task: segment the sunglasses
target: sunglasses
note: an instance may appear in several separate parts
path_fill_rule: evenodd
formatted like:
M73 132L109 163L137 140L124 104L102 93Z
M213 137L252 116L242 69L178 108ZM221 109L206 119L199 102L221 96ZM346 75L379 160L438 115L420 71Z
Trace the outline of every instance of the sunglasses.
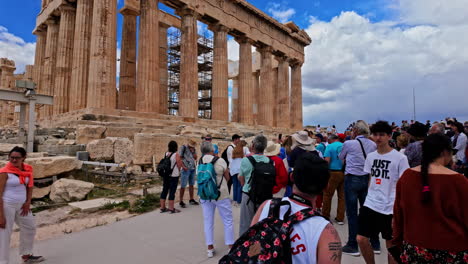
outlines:
M9 158L12 160L19 160L23 158L23 157L10 156Z

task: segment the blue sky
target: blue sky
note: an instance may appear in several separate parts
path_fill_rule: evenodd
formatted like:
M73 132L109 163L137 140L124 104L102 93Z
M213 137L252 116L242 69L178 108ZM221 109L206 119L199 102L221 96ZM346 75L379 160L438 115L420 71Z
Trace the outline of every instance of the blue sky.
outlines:
M252 4L282 22L292 20L312 37L313 42L306 50L305 62L303 66L303 97L304 125L320 125L325 126L334 124L343 129L353 120L364 119L372 123L380 118L398 122L404 119L412 120L413 112L412 89L416 91L416 112L418 121L439 120L448 116L455 116L462 120L468 120L466 101L468 97L468 34L468 0L455 0L445 1L442 5L440 0L293 0L250 0ZM25 65L33 63L35 38L31 33L35 25L35 20L40 8L40 0L0 0L0 57L8 57L15 60L20 71ZM238 54L236 43L230 39L229 59L235 59Z

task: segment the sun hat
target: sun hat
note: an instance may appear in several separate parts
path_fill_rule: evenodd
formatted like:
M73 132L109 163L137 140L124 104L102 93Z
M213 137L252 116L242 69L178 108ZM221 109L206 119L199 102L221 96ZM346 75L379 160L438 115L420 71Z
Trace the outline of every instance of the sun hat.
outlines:
M293 138L298 144L303 145L309 145L313 144L314 140L311 138L309 136L307 131L299 131L291 136L293 137Z
M267 156L275 156L279 154L280 153L281 145L272 141L268 141L267 146L264 152L264 155Z
M196 148L196 142L193 140L189 140L188 142L188 146L194 148Z

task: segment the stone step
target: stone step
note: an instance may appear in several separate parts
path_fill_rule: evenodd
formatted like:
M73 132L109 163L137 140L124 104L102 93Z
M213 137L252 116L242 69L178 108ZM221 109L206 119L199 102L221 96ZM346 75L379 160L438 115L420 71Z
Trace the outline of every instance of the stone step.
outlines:
M103 206L110 203L119 203L123 201L122 199L97 198L99 199L97 199L89 200L77 202L69 203L69 207L70 206L75 209L79 209L82 211L91 212L89 211L94 211L98 210Z

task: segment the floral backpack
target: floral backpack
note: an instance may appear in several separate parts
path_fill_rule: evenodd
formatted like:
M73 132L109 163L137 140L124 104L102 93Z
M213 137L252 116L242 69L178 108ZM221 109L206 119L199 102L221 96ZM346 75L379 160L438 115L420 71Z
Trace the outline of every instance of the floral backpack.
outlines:
M268 217L251 226L234 244L230 252L219 261L219 264L249 263L282 264L287 264L292 263L292 259L289 235L293 225L314 216L321 216L314 208L307 208L290 215L291 209L291 205L289 201L284 201L280 198L276 198L271 200L269 213ZM284 205L290 207L284 217L284 221L280 219L280 207Z

